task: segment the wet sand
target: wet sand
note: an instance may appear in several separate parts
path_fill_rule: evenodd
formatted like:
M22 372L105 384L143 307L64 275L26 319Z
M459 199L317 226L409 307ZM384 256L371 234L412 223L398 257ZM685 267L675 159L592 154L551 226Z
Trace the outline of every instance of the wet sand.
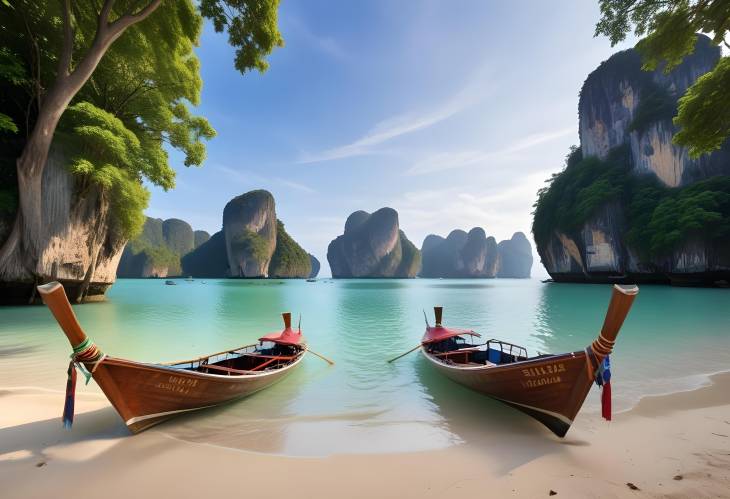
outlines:
M565 439L559 439L515 411L515 430L480 432L487 421L470 420L471 428L461 432L466 443L427 452L382 454L343 454L310 458L271 455L179 440L164 431L164 425L131 438L105 398L91 394L77 394L77 413L73 431L63 431L58 414L63 395L33 388L0 389L0 495L5 498L66 497L213 497L220 494L258 498L275 497L360 498L383 497L548 497L553 490L557 497L730 497L730 372L713 376L711 385L693 391L645 398L632 410L615 415L610 424L594 416L580 415Z

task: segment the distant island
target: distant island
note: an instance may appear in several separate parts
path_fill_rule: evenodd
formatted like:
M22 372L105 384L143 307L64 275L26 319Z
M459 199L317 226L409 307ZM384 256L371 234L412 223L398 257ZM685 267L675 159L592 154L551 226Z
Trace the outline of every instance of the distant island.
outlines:
M386 207L378 210L371 214L364 211L356 211L347 218L343 233L329 244L327 257L333 278L414 278L420 269L421 257L420 252L399 227L398 213L394 209Z
M483 228L476 227L467 232L460 230L454 230L445 238L431 234L425 238L422 247L422 268L419 274L421 277L440 278L530 278L533 260L531 244L522 232L516 232L510 240L501 241L498 245L493 236L487 237Z
M730 280L730 146L727 141L715 152L694 159L686 148L672 142L678 130L671 119L677 112L678 99L692 83L715 66L721 54L720 48L703 35L698 35L694 52L667 75L660 68L653 72L643 71L641 55L634 49L616 53L587 77L580 94L579 109L580 147L574 147L567 158L565 169L551 178L549 186L539 192L532 228L539 256L554 281L581 282L646 282L685 285L726 285Z
M283 222L276 217L275 202L272 194L264 190L254 190L230 200L224 209L222 230L210 236L206 231L194 231L188 223L177 219L164 220L147 218L142 234L127 245L122 256L117 273L117 277L155 277L186 276L216 278L228 277L257 278L273 277L280 278L312 278L318 274L320 265L317 259L308 253L287 233Z

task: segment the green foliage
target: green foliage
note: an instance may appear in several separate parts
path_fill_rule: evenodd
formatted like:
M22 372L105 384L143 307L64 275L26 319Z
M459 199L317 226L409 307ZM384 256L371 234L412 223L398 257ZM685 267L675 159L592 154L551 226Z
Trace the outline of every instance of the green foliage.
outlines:
M229 37L229 43L236 48L235 67L242 73L254 68L262 72L268 68L268 64L264 58L275 48L283 46L283 40L278 29L277 15L279 0L200 0L200 10L203 16L211 20L216 32L221 32L227 29Z
M730 242L730 177L722 176L708 179L669 193L654 210L649 225L649 231L652 254L665 254L685 241L694 238L715 242Z
M311 272L311 261L308 254L286 231L283 222L277 219L277 236L276 247L269 265L268 274L272 277L308 277Z
M662 185L655 177L646 175L638 176L630 172L625 152L613 150L606 162L591 157L577 160L580 149L573 148L568 158L566 168L548 180L548 186L540 190L535 207L532 230L537 244L544 248L555 230L575 236L582 226L599 208L612 201L620 202L626 214L625 240L628 247L635 251L641 261L648 262L654 258L667 255L687 241L698 239L715 244L730 244L730 176L718 176L680 188L669 188Z
M669 0L660 2L655 0L600 0L601 18L596 26L595 36L604 35L610 38L612 45L624 40L632 28L635 35L645 37L635 46L643 56L645 70L654 70L660 66L668 73L682 62L684 58L695 50L697 31L710 35L715 45L724 44L730 48L725 39L730 31L730 3L725 0ZM688 146L693 157L719 149L730 134L730 62L727 57L722 57L714 68L694 83L679 101L678 113L674 121L682 130L673 138L677 144Z
M649 125L658 121L671 119L676 112L677 107L674 100L665 89L652 82L648 82L640 89L640 99L632 120L628 128L629 131L644 131Z
M13 121L11 117L3 113L0 113L0 132L8 132L17 133L18 129L16 125Z
M545 246L553 231L557 230L567 233L572 233L580 229L583 224L608 202L621 199L624 192L629 165L628 149L623 147L612 150L605 162L593 157L582 158L581 148L573 146L566 160L566 168L546 181L548 185L538 191L538 198L534 206L533 231L537 245Z
M253 231L245 230L232 239L231 243L232 247L235 251L239 251L252 256L256 261L263 261L268 258L269 244L266 238Z
M417 274L421 267L421 253L415 245L406 237L404 232L400 230L400 234L402 257L401 264L397 272L396 276L413 277Z
M115 221L125 235L132 236L139 231L142 212L149 196L141 182L147 181L166 190L174 187L175 172L169 163L168 152L170 147L183 153L185 166L200 166L206 158L205 141L215 136L215 131L205 118L193 114L190 107L199 104L202 83L199 72L200 64L193 48L198 44L204 16L212 19L217 31L227 30L231 44L237 48L235 66L241 73L253 68L263 71L267 66L264 58L276 47L283 44L277 25L278 0L177 0L164 2L146 19L129 27L108 49L88 81L75 96L60 125L55 141L74 156L71 171L78 175L81 186L91 183L107 190L112 197ZM0 1L0 189L17 192L15 161L21 154L28 133L33 129L44 94L55 82L63 35L63 2L38 2L29 0ZM72 71L86 55L98 34L100 2L71 2L73 41ZM118 0L113 4L109 22L143 9L150 1Z
M724 57L718 63L714 70L700 77L679 100L678 114L673 122L683 128L675 135L674 140L677 144L688 146L690 155L696 158L703 153L719 149L730 134L730 58Z

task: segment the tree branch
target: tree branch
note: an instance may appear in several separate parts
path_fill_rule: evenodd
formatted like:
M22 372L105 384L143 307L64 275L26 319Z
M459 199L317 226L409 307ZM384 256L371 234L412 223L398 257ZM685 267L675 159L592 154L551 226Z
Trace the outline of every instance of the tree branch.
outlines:
M106 0L100 12L98 22L98 31L102 32L106 30L108 26L108 19L115 1L116 0Z
M73 47L73 30L71 22L71 9L70 0L64 0L62 17L63 15L63 40L61 53L59 59L57 72L59 77L64 77L68 76L72 59Z
M149 4L136 13L127 13L122 16L109 25L110 29L117 36L128 27L147 18L151 14L160 6L162 0L152 0Z

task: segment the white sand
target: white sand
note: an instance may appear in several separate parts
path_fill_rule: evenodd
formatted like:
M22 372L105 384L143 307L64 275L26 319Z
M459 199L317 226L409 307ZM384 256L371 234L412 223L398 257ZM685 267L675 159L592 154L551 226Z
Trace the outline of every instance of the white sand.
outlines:
M28 388L0 391L0 498L70 497L79 498L180 497L252 497L341 498L476 497L547 497L552 489L559 497L730 497L730 374L714 375L712 385L699 390L643 399L634 410L615 415L612 423L580 416L564 441L546 431L487 441L472 437L467 443L442 450L416 453L375 455L336 455L320 458L295 458L266 455L175 440L156 430L129 437L105 398L79 395L76 421L72 432L61 429L58 413L63 395ZM632 491L629 482L639 488Z

